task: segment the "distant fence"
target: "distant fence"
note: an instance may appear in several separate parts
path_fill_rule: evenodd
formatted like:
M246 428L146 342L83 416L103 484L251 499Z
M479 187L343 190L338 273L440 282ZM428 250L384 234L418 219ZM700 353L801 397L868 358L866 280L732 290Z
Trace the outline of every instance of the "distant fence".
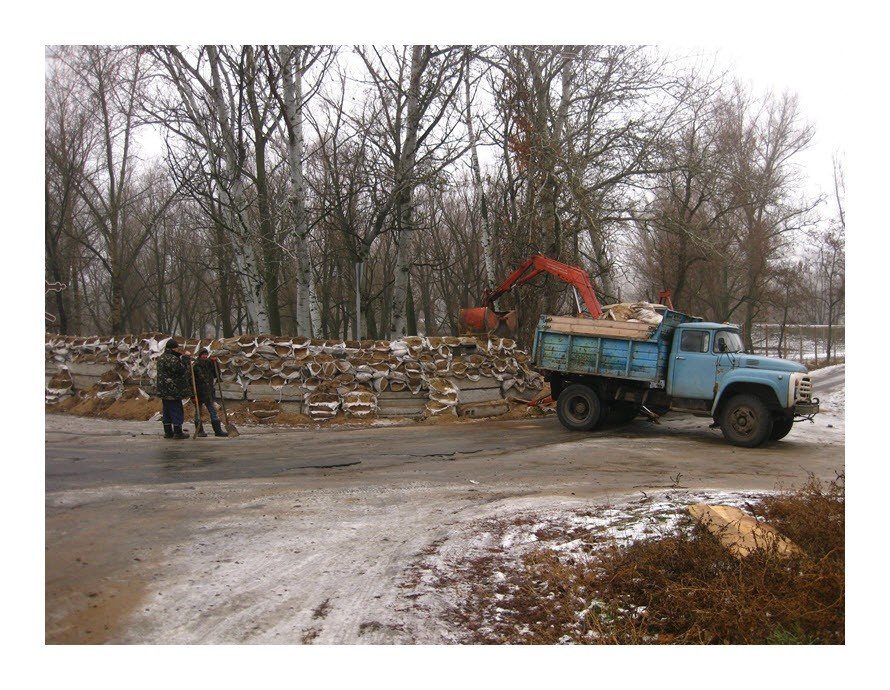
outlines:
M752 326L751 338L755 353L770 356L776 356L808 363L820 363L828 360L829 356L827 351L829 330L828 325L798 324L786 324L783 331L781 324L757 323ZM841 324L831 326L831 358L845 357L845 326Z

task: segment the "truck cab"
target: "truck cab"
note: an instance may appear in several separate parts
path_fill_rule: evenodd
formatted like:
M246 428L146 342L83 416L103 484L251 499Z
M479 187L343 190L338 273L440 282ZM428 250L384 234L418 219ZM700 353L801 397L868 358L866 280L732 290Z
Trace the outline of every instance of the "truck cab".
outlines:
M812 401L812 383L804 365L784 359L746 354L738 326L709 322L682 323L675 329L669 357L665 390L671 410L684 411L713 417L729 440L740 445L759 445L766 440L783 438L789 431L796 417L808 418L818 412L818 401Z

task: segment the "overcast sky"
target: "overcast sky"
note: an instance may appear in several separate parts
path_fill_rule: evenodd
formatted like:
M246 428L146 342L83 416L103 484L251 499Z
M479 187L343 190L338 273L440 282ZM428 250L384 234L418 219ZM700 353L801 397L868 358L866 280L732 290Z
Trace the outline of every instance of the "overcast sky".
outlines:
M850 109L855 100L849 98L847 83L842 77L843 63L839 61L837 52L816 41L809 47L795 46L763 46L760 42L710 48L741 80L747 80L756 92L771 89L777 92L790 90L799 94L801 113L815 126L815 137L810 149L801 154L798 163L804 167L812 183L812 191L828 194L832 193L832 153L836 151L843 156L845 150L844 127L849 121Z

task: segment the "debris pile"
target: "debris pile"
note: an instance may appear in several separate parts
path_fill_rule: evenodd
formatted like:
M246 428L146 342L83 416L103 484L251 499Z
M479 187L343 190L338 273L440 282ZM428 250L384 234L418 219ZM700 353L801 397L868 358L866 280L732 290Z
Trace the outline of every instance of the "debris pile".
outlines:
M510 339L500 338L410 336L397 340L311 340L306 337L244 336L220 339L177 339L186 351L192 352L206 346L219 363L224 398L233 400L272 401L274 406L261 411L285 410L304 413L317 420L329 419L341 412L356 417L386 414L426 415L457 414L461 403L490 403L510 396L531 399L543 386L543 377L528 366L529 356ZM107 338L46 335L47 402L55 402L75 389L104 399L120 397L129 385L150 389L156 375L156 362L170 336L156 333ZM61 378L63 370L69 372L68 384Z
M621 303L603 306L603 312L602 319L618 321L639 322L655 325L661 324L662 316L657 310L662 306L646 302L636 302L634 303Z
M67 368L63 365L58 371L50 377L45 389L45 403L48 404L58 403L72 395L73 381Z

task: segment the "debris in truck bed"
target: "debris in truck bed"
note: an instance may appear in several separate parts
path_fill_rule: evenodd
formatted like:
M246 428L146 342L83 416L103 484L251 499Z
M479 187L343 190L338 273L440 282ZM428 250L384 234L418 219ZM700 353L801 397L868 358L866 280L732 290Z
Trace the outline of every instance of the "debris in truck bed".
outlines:
M603 314L602 319L618 321L639 322L655 325L661 324L662 316L658 312L659 305L646 302L635 302L633 303L621 303L603 306Z

